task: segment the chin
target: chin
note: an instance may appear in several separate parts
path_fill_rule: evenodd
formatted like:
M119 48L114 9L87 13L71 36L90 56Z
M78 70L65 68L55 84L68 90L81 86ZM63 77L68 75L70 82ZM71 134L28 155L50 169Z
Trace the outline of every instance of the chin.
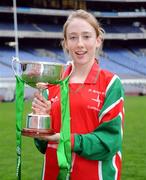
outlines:
M88 64L89 62L90 61L86 61L78 60L80 61L76 61L75 64L82 65Z

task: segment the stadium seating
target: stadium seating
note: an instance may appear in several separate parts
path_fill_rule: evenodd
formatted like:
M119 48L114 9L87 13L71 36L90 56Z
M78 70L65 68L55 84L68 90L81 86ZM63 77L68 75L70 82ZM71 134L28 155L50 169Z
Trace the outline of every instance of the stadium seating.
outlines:
M146 65L145 67L144 63L139 63L138 58L135 57L134 54L133 54L129 52L127 52L129 51L125 49L123 50L124 49L113 48L111 49L109 49L105 50L105 51L107 55L110 60L115 62L128 68L132 70L141 74L146 75Z
M101 56L99 57L99 61L102 68L112 71L114 73L118 74L119 76L124 75L128 75L126 76L132 75L134 76L142 74L146 74L146 62L144 61L145 57L140 57L140 59L136 57L135 56L133 52L133 54L128 52L128 50L118 49L119 48L113 49L115 48L111 49L107 48L109 49L104 49L105 57ZM19 59L22 61L39 61L54 62L65 63L69 60L67 56L64 55L63 50L59 49L51 49L31 48L25 48L24 50L20 49L19 54ZM1 71L0 76L4 77L6 75L11 77L12 73L11 67L12 57L15 56L15 52L13 48L0 48L0 54L1 60L0 60L2 64L1 64L3 71Z
M14 77L14 74L11 68L6 66L7 65L4 65L0 63L0 78L5 77Z
M140 73L135 72L137 71L131 70L131 69L127 67L122 64L120 66L120 64L110 60L106 58L100 57L100 61L99 61L102 68L105 69L109 70L114 73L115 73L120 76L124 76L123 75L128 77L133 75L134 76L140 75Z

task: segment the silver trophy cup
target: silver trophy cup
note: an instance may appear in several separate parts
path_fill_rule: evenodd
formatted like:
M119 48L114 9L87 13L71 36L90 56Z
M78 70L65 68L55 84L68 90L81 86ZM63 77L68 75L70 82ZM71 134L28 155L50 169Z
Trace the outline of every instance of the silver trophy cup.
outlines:
M67 64L56 63L48 62L41 62L19 61L19 59L14 57L12 61L12 67L15 74L16 75L27 84L32 87L37 88L37 83L42 83L55 84L59 83L60 80L62 80L62 75L67 65ZM50 115L42 114L35 114L31 113L27 115L26 124L26 128L23 128L22 131L22 135L27 136L38 136L50 134L53 134L54 132L52 128L52 122L51 117ZM42 92L42 89L39 89L40 93Z

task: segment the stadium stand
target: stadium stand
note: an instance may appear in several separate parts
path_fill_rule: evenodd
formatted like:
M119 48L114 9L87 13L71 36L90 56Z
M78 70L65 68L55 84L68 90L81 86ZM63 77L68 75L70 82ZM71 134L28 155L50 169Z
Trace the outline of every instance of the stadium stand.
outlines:
M19 44L19 57L21 61L27 60L30 61L49 61L66 63L69 57L63 53L60 43L62 36L62 26L67 16L75 9L80 9L78 8L86 9L95 15L95 17L99 20L106 32L104 46L99 58L99 62L102 68L107 69L119 75L122 79L126 93L137 94L146 94L146 47L145 43L146 37L146 0L141 0L137 1L133 0L77 0L73 1L69 0L54 0L50 1L46 0L39 1L35 0L27 1L21 0L23 1L17 1L18 34ZM0 77L0 100L12 100L14 99L14 74L11 67L11 61L13 56L15 56L15 42L13 2L8 0L0 2ZM13 92L8 96L2 88L4 86L12 90ZM29 91L27 97L30 96ZM8 82L5 85L4 82Z

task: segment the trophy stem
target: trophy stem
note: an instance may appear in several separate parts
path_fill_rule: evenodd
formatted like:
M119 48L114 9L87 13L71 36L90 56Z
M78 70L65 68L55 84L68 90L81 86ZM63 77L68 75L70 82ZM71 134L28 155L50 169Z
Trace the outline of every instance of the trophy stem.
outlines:
M44 83L40 82L36 84L36 86L38 89L41 96L44 96L48 101L49 91L47 85L48 87L48 83Z
M40 96L41 94L43 97L43 92L44 90L40 88L39 89Z

